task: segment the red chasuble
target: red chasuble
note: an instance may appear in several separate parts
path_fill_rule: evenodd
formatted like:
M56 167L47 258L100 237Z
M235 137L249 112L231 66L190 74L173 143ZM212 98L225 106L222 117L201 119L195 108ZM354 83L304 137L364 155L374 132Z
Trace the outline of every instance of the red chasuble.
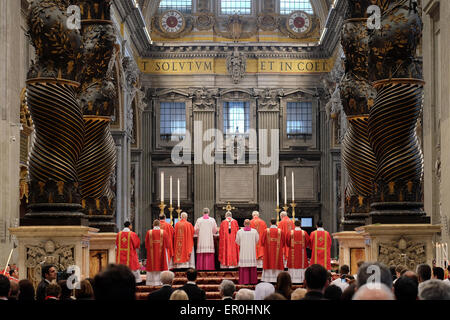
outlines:
M257 259L261 259L263 257L264 253L264 248L261 244L264 231L265 230L267 229L267 226L264 220L263 220L258 217L254 217L250 222L250 224L251 228L256 229L259 235L259 240L256 246L256 257Z
M278 227L284 234L286 238L288 237L291 231L295 229L295 226L293 222L289 217L285 216L279 223ZM288 255L289 251L289 247L285 247L283 253L286 260Z
M281 229L275 228L269 228L264 231L261 244L264 248L263 269L273 269L284 270L283 255L283 250L285 243L285 236Z
M147 263L146 270L151 272L152 271L163 271L168 270L166 255L166 249L169 245L169 239L168 235L164 230L160 229L161 230L149 230L146 235L145 244L147 251Z
M332 240L330 234L326 231L320 231L316 230L311 233L310 238L311 247L312 251L311 256L310 265L315 264L320 264L326 268L327 270L331 270L331 263L330 259L331 247Z
M172 225L163 220L160 220L160 229L164 230L167 234L169 239L169 245L167 249L169 257L168 256L169 260L173 255L173 247L174 229Z
M193 249L194 245L193 239L194 235L194 228L192 224L185 219L181 219L175 226L174 247L174 260L173 262L177 264L182 263L188 262L190 258L190 255Z
M132 271L138 270L140 266L139 264L138 257L136 251L140 246L140 242L139 238L135 232L129 231L122 231L117 234L116 239L116 263L125 265L129 267Z
M302 230L292 230L290 234L286 240L286 246L289 251L287 265L288 268L297 269L305 269L309 266L307 257L307 253L306 249L310 247L310 239L306 231Z
M236 243L236 235L239 230L239 226L236 220L228 217L221 223L219 231L219 260L222 265L227 266L238 266L239 247Z

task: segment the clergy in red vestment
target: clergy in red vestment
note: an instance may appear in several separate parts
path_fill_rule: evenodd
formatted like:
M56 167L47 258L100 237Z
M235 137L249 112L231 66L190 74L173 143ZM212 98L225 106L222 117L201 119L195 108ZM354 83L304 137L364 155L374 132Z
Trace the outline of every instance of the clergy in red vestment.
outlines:
M323 225L321 221L318 221L316 227L317 225L317 230L312 232L310 236L311 250L312 250L311 254L310 265L317 264L321 265L328 270L331 270L331 261L330 257L331 253L331 247L332 241L331 237L329 233L323 229Z
M136 279L137 283L141 282L140 270L140 264L138 258L137 251L140 246L140 242L139 238L136 233L132 232L132 224L127 220L124 224L124 229L117 234L116 239L116 263L125 265L129 267L133 273Z
M167 259L168 267L170 270L173 266L173 259L172 261L173 253L173 246L174 230L173 226L169 223L166 222L166 217L164 213L161 213L159 216L160 224L160 228L165 231L168 235L169 239L169 246L167 249L166 255Z
M278 274L284 270L283 255L283 251L285 244L285 234L277 227L276 223L276 219L271 219L271 227L267 229L263 232L261 244L264 248L263 267L262 281L267 282L276 282Z
M256 248L257 268L262 268L263 266L263 261L264 249L262 245L261 246L262 235L263 233L267 228L265 221L259 218L259 212L257 211L253 211L252 215L253 219L250 222L250 227L257 230L259 236L259 240L256 246Z
M291 230L290 234L286 238L286 246L289 251L287 263L288 271L291 275L292 283L303 283L305 270L309 266L306 249L310 247L310 243L309 236L307 232L301 229L301 221L297 220L295 223L295 229Z
M162 285L160 279L160 275L161 271L168 270L166 251L169 245L169 235L165 231L160 228L160 221L156 219L153 223L153 229L148 231L146 235L145 244L147 251L147 266L146 264L147 275L146 284L155 286Z
M239 247L236 243L236 235L239 230L239 226L236 220L232 218L232 213L228 210L225 215L225 219L221 223L219 231L219 260L221 268L237 268L238 264L239 251Z
M174 255L173 260L174 268L195 268L194 244L193 240L194 234L194 228L192 224L187 221L188 216L186 212L182 212L180 218L182 219L175 224L174 247Z
M291 231L295 229L294 222L286 215L288 214L284 211L283 210L280 214L280 218L281 220L278 225L278 228L280 228L284 234L286 238L288 237ZM286 267L287 261L287 257L289 252L289 248L285 247L283 251L284 264Z

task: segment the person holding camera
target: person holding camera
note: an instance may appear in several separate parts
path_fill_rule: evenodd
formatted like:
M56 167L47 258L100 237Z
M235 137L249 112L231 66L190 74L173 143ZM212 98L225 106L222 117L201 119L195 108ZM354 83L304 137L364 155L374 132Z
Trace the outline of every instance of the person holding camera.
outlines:
M349 275L350 269L348 265L342 265L340 268L339 272L340 276L339 278L331 282L331 285L335 285L341 288L343 293L345 290L349 285Z

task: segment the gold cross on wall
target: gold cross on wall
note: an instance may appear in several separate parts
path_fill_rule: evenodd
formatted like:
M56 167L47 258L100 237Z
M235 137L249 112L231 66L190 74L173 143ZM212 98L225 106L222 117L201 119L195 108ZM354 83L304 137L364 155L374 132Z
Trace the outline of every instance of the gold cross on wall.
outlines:
M221 209L228 211L232 212L231 211L231 210L235 210L236 208L232 206L231 205L229 201L226 206Z

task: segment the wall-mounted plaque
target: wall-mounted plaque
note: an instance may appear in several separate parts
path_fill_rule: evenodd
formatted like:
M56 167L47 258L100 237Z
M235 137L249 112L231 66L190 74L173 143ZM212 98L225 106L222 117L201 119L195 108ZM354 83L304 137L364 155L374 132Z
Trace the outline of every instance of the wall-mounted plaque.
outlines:
M233 202L256 203L257 201L257 167L254 165L218 165L216 171L216 202L219 203Z

